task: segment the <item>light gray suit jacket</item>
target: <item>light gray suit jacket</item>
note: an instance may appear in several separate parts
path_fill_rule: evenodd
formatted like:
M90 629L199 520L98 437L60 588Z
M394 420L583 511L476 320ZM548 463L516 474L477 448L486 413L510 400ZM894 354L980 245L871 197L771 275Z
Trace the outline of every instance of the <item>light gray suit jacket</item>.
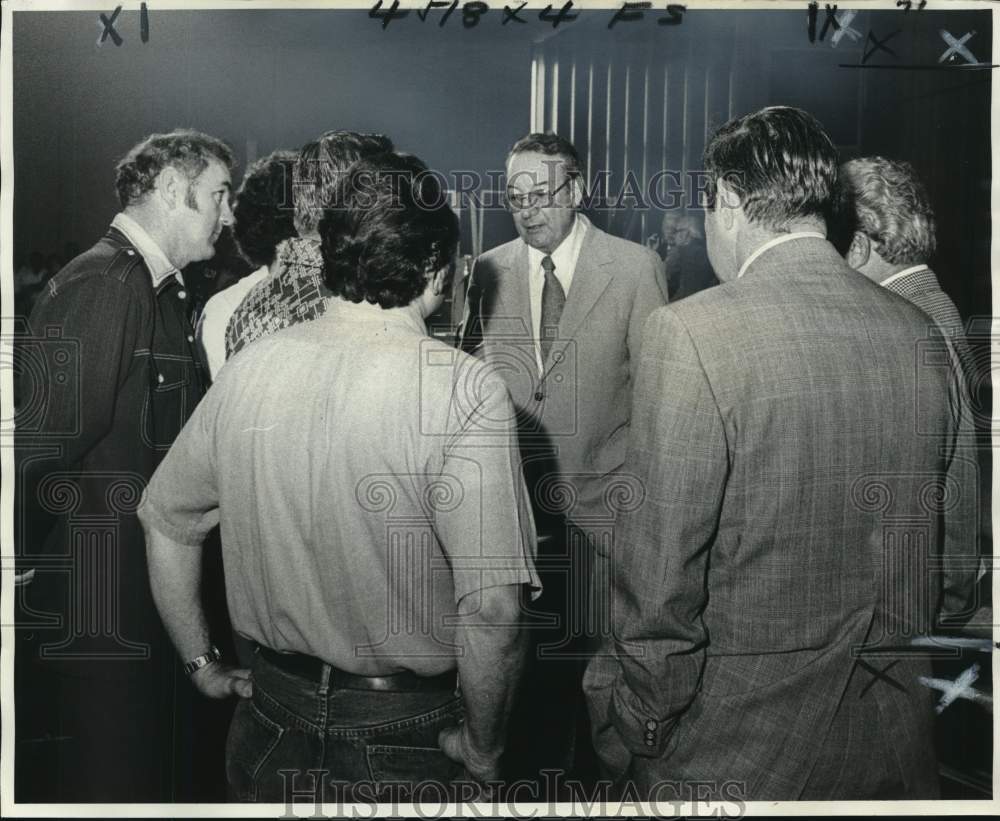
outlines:
M470 298L467 311L480 311L483 337L478 353L499 366L519 415L522 450L528 463L548 447L555 450L555 461L541 460L552 468L534 496L544 512L561 512L586 531L588 524L613 520L614 510L605 500L609 482L624 462L634 364L638 361L643 323L651 311L666 304L666 286L661 259L649 249L588 226L555 338L540 376L535 355L528 277L528 246L519 238L482 254L474 265L469 292L481 293L478 307ZM530 481L533 466L525 464Z
M941 595L940 553L974 553L972 536L943 545L941 514L964 489L946 484L958 420L948 356L936 334L936 360L924 358L928 321L916 308L850 269L825 240L801 239L772 248L737 279L658 311L648 321L637 378L626 472L637 475L647 491L644 505L620 518L612 554L614 654L591 661L584 680L599 754L612 773L628 771L642 792L661 779L714 782L717 796L727 779L744 799L851 798L930 797L937 793L930 692L916 680L929 672L929 661L910 654L912 639L930 632ZM968 590L975 563L950 566L944 585L953 593Z

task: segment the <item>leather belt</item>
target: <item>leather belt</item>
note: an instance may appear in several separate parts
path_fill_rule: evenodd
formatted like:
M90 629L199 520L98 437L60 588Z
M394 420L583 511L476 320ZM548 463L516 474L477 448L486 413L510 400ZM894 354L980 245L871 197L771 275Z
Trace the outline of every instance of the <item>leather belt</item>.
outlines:
M321 679L324 665L330 667L329 684L331 688L393 692L455 691L457 685L457 674L454 670L433 676L420 676L410 671L406 671L382 676L364 676L341 670L317 658L306 654L278 652L258 644L257 651L260 656L273 666L287 673L319 683Z

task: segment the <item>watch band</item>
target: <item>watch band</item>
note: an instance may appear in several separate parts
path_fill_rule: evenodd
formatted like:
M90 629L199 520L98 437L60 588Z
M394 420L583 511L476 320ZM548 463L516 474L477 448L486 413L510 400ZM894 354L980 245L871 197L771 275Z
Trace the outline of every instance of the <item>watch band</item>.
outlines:
M211 663L221 659L221 653L217 647L213 645L208 652L197 657L185 663L183 667L185 674L189 676L195 672Z

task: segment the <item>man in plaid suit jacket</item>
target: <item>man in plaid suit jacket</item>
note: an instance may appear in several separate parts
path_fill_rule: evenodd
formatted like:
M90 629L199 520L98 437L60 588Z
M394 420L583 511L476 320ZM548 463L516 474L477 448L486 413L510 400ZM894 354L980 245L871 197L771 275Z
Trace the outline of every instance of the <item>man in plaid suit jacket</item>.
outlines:
M619 519L613 554L613 646L589 665L585 681L598 753L609 772L652 801L693 800L706 796L751 800L927 798L938 792L932 733L932 697L917 678L929 674L929 659L911 652L913 639L930 633L943 588L947 606L958 610L976 563L936 562L942 547L940 514L963 489L945 484L957 422L947 355L927 359L927 320L915 307L849 268L825 238L824 212L837 177L837 152L815 118L795 108L770 108L726 123L706 147L705 167L714 183L705 229L710 259L723 285L652 313L646 325L636 384L626 471L640 477L646 501ZM957 542L943 546L946 555L968 549Z

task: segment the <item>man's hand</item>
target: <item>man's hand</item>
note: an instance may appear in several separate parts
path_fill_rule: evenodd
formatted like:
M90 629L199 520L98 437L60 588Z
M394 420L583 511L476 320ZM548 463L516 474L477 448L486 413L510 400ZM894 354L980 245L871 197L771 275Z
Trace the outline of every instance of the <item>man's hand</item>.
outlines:
M235 695L245 698L252 697L252 689L251 670L242 668L237 668L217 661L204 666L191 675L191 680L194 685L202 694L211 698L222 699Z
M468 731L468 724L464 723L443 729L438 736L438 743L442 750L451 760L464 765L467 772L474 780L482 784L500 779L500 755L485 754L475 749Z

